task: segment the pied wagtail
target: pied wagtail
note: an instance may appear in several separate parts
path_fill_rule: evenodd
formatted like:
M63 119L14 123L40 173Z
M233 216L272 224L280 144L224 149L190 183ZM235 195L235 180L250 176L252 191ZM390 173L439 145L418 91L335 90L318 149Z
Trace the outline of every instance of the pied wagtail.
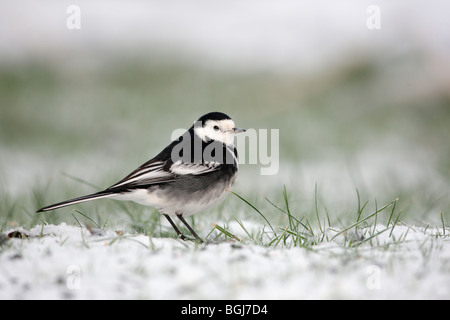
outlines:
M200 238L184 219L185 217L214 206L222 200L226 194L226 190L234 184L238 170L238 155L234 143L234 134L246 131L236 127L232 119L224 113L218 112L211 112L199 118L190 129L164 149L155 157L136 169L123 179L105 190L92 194L57 203L40 209L36 212L44 212L87 201L104 198L127 201L133 201L143 205L155 207L164 215L181 239L188 239L180 231L170 216L176 216L190 231L197 241L203 242Z

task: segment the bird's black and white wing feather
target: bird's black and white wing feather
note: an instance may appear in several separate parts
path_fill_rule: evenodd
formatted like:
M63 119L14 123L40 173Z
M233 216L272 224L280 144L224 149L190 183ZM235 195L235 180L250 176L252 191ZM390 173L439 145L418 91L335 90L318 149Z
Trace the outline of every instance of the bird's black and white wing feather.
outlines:
M210 173L219 170L221 163L217 162L199 163L184 163L180 160L172 164L170 168L171 173L179 176L182 175L200 175Z
M219 169L221 164L217 162L205 163L184 163L180 160L174 163L170 161L157 161L149 162L140 167L120 181L104 191L111 190L109 191L120 192L121 189L125 192L132 189L147 188L152 185L170 182L181 179L185 176L190 175L199 175L213 172Z
M105 190L108 190L116 192L120 192L120 188L124 191L128 189L132 189L155 184L173 181L174 175L169 171L165 170L166 162L160 161L150 161L140 167L131 173L123 179Z

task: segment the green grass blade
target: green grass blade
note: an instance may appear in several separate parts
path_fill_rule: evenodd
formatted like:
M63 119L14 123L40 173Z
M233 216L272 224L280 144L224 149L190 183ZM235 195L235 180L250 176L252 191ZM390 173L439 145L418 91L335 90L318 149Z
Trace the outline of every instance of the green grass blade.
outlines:
M254 240L254 237L250 234L241 221L234 216L233 215L234 220L238 223L247 235L251 240Z
M366 217L360 220L348 227L334 235L330 240L331 241L335 239L338 236L357 226L367 220L375 216L387 208L395 204L398 200L398 198L383 206L382 208L378 209L374 212Z
M80 211L76 209L74 211L78 213L89 220L93 223L94 223L97 228L100 229L102 228L98 225L98 223L96 222L91 218L85 214Z
M240 239L236 236L224 228L216 224L213 224L214 228L218 230L226 236L230 238L234 239L241 242L242 240Z
M323 233L323 231L320 220L318 209L318 199L317 201L318 193L318 188L317 183L316 181L315 188L315 195L314 199L315 203L315 211L317 219L320 232Z
M236 196L243 201L257 212L267 223L275 235L276 237L277 235L274 229L270 223L267 219L255 206L238 194L230 190L228 191L230 192Z

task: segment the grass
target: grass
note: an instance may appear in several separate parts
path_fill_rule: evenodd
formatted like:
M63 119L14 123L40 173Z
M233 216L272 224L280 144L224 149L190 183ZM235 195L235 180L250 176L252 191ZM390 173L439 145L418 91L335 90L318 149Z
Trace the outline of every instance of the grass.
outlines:
M306 214L296 212L286 186L282 187L279 197L273 200L263 194L257 203L234 191L230 191L230 197L222 207L215 210L210 214L201 214L189 218L192 226L203 233L207 245L230 241L239 245L253 245L269 248L287 249L300 248L309 251L321 252L326 251L333 256L336 248L345 250L347 258L356 257L367 249L388 250L406 245L414 239L413 235L419 232L427 236L419 248L424 257L437 248L428 241L439 240L449 241L449 227L441 214L441 226L433 226L427 225L420 227L410 225L401 220L403 213L400 199L396 197L380 206L376 200L363 202L359 191L355 189L355 201L353 214L347 214L346 218L339 219L330 214L323 202L318 184L314 188L314 197L311 201L310 212ZM153 238L177 238L170 226L162 224L161 215L142 206L120 201L104 201L92 207L106 207L114 213L106 218L96 210L91 210L87 207L80 209L76 205L66 220L70 224L88 229L91 234L100 234L108 230L115 230L117 235L107 238L101 238L110 245L124 241L136 241L148 249L154 249ZM58 212L53 215L34 220L35 225L45 225L58 222ZM232 205L238 207L240 211L226 217L219 214ZM142 234L149 238L149 244L144 244L133 238ZM11 224L3 220L0 232L11 229ZM41 196L34 195L34 201L38 203ZM220 222L210 223L216 218L220 218ZM181 224L179 229L188 234ZM90 246L86 241L83 246ZM10 203L9 207L16 207Z
M295 205L296 199L289 192L285 184L277 194L273 194L269 197L265 195L253 199L238 192L229 190L230 196L222 205L208 213L189 217L189 223L196 229L200 227L207 242L232 241L242 243L248 243L270 248L303 248L310 251L323 244L331 244L348 249L381 245L377 238L388 236L392 243L402 243L408 234L399 237L395 230L398 226L409 226L400 218L407 215L408 206L402 209L398 196L380 206L377 200L362 200L360 191L355 188L355 198L354 209L349 211L345 208L341 208L341 212L331 214L317 183L314 187L314 197L305 205L311 209L300 209ZM42 214L36 214L33 208L38 208L47 203L45 199L49 189L35 187L27 199L21 197L14 201L12 197L3 195L3 200L0 204L0 210L5 214L0 217L0 232L19 226L30 228L36 225L58 224L64 222L84 228L100 230L112 229L118 232L118 236L126 233L130 235L144 234L150 238L176 237L171 227L165 224L156 210L129 202L102 200ZM424 230L433 229L436 238L447 239L450 233L443 212L439 214L440 226L425 225ZM99 187L83 179L65 174L67 178L79 185L94 188ZM183 225L179 225L182 232L189 234ZM294 189L291 193L298 193Z
M316 245L327 242L332 242L339 237L344 239L341 246L348 247L356 247L365 243L369 243L373 244L377 236L389 231L391 237L395 228L401 221L399 220L400 214L396 210L399 199L397 198L384 205L379 208L375 205L375 210L365 216L365 210L369 202L368 200L361 206L359 193L357 190L358 206L355 221L349 225L333 225L327 211L324 212L326 216L322 218L319 212L317 196L318 198L317 184L315 189L314 210L314 220L312 221L305 217L295 216L290 210L286 187L284 186L283 190L284 208L274 203L266 197L264 197L269 205L265 210L272 211L269 215L274 216L274 212L282 214L286 223L282 226L276 226L270 222L268 217L252 203L237 193L231 192L234 195L254 211L261 217L263 223L259 231L252 234L242 221L235 217L233 218L241 228L248 239L241 238L233 233L229 228L220 226L215 224L213 228L226 237L224 238L242 242L250 241L251 243L269 247L275 247L279 246L288 247L299 247L310 249ZM384 229L377 230L377 223L383 219L387 222Z

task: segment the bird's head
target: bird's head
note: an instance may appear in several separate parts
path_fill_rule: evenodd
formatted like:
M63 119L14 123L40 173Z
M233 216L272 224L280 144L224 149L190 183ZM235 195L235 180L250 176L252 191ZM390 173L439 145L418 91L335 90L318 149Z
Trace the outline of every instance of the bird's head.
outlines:
M234 134L241 132L245 132L245 130L240 128L236 128L234 121L227 115L223 113L219 112L211 112L201 117L195 122L194 127L194 131L204 142L211 140L222 142L224 144L229 146L234 145Z

